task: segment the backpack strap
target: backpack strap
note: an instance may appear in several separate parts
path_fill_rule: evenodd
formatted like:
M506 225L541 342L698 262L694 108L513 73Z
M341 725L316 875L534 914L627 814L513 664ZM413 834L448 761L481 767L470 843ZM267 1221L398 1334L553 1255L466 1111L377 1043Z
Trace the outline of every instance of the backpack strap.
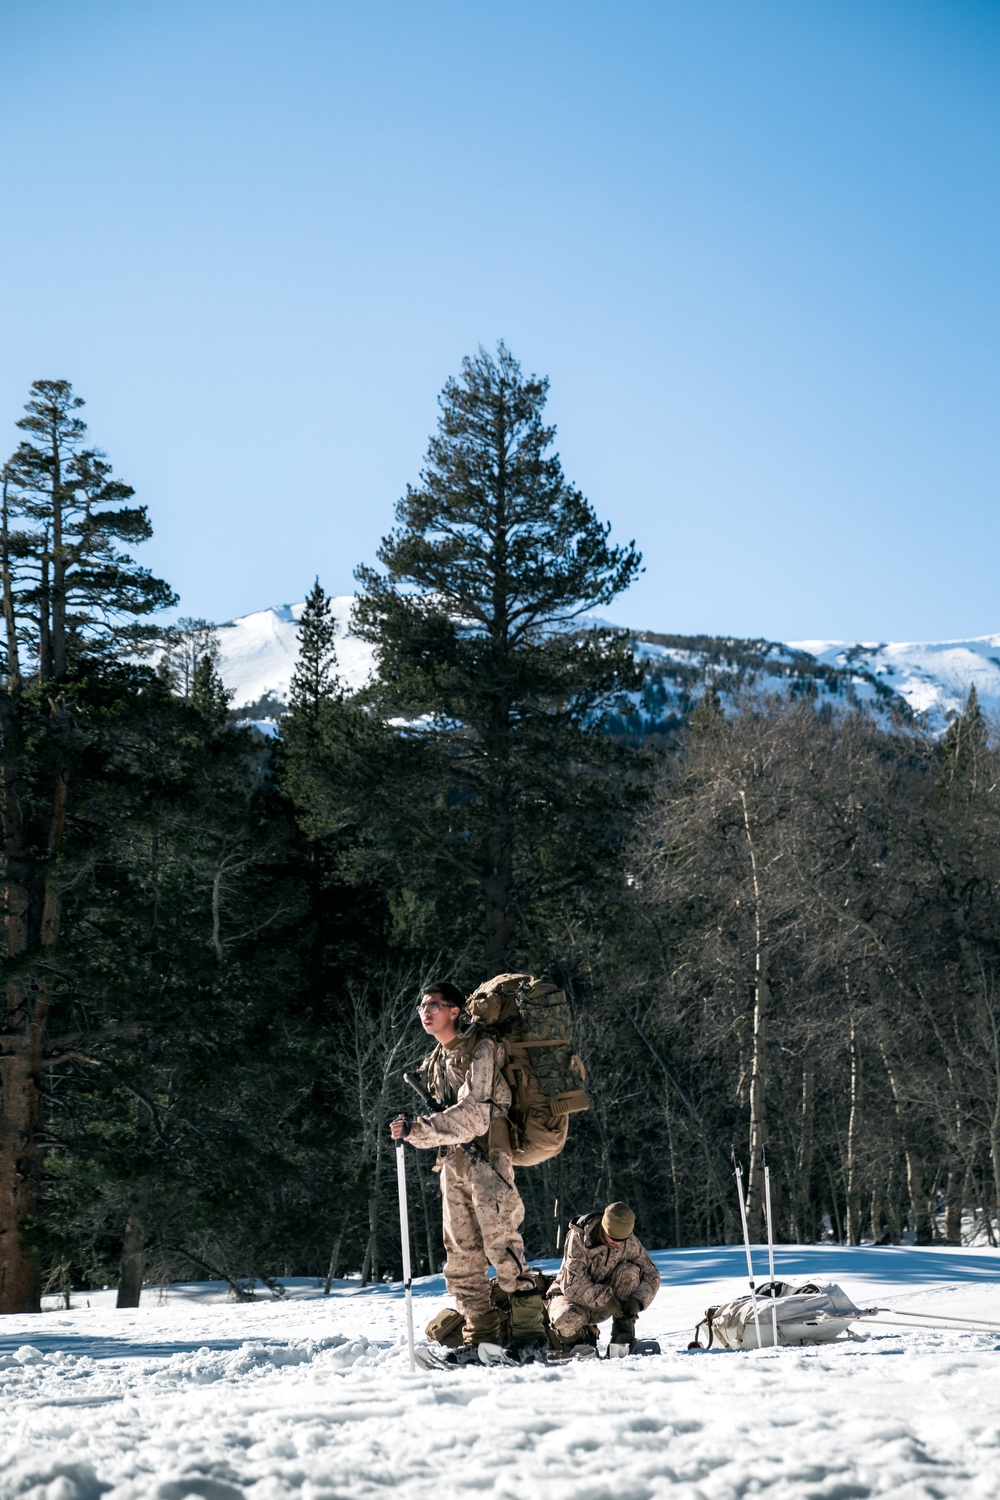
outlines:
M706 1311L705 1317L697 1324L693 1339L687 1346L689 1350L701 1349L708 1350L712 1348L714 1335L713 1322L714 1316L718 1309L710 1306ZM700 1340L700 1332L704 1327L707 1332L707 1342L703 1345Z
M510 1154L512 1150L511 1137L506 1108L500 1106L492 1096L488 1101L490 1108L490 1124L486 1132L474 1139L474 1144L487 1155L491 1151L500 1151ZM502 1066L499 1061L499 1047L501 1040L494 1029L474 1021L465 1032L461 1033L458 1044L462 1046L462 1054L470 1066L474 1052L482 1040L491 1040L494 1044L494 1068L491 1095L495 1093L498 1079L503 1076Z

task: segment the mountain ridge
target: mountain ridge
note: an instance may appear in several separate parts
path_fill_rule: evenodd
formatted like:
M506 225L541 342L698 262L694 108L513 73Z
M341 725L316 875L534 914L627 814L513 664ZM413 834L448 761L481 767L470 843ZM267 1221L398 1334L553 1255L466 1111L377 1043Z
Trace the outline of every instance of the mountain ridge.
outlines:
M645 670L645 684L619 722L624 732L642 734L680 721L711 679L727 695L755 688L843 703L872 703L908 718L931 733L940 733L962 708L973 685L985 713L1000 718L1000 634L933 642L885 642L814 639L783 642L723 636L690 636L635 629L636 650ZM218 625L220 672L238 711L287 704L298 648L298 626L304 603L273 606ZM329 606L336 625L337 670L347 692L358 691L374 672L374 648L350 633L350 612L355 598L349 595L333 597ZM580 623L606 626L608 622L586 617Z

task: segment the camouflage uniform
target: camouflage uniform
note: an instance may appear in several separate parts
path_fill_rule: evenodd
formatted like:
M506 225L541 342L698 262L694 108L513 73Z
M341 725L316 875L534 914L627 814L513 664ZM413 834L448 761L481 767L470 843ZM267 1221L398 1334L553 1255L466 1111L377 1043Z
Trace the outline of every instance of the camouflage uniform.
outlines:
M633 1234L621 1243L606 1243L601 1233L601 1213L592 1213L572 1221L567 1234L562 1265L548 1293L548 1319L561 1338L569 1344L579 1338L589 1326L622 1315L622 1301L636 1296L643 1310L650 1305L660 1285L660 1275L638 1238Z
M506 1116L512 1097L501 1070L504 1060L503 1043L490 1037L465 1034L446 1046L438 1045L422 1067L428 1091L447 1106L442 1112L414 1119L406 1140L417 1148L439 1147L443 1237L447 1255L445 1270L446 1285L466 1321L466 1339L492 1334L498 1317L492 1306L486 1266L494 1265L498 1287L509 1294L535 1291L528 1275L520 1227L525 1209L516 1189Z

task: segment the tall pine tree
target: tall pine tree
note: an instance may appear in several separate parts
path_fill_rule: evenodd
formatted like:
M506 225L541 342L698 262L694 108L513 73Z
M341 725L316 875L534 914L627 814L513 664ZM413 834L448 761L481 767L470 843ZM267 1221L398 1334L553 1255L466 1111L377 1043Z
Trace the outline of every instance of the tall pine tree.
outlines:
M290 708L304 720L315 727L326 703L343 695L337 672L336 653L336 623L330 612L330 601L317 578L306 600L299 626L299 655L291 682Z
M0 825L2 829L5 988L0 1051L0 1313L38 1309L37 1261L31 1234L41 1150L40 1102L47 1027L61 981L61 918L68 876L62 859L66 836L90 780L101 775L91 709L95 690L99 698L116 673L128 677L127 661L154 635L149 614L175 600L169 588L121 549L151 535L145 509L128 505L133 490L113 478L104 455L85 445L86 427L78 412L83 404L66 381L36 381L19 427L27 434L4 469L0 562L6 647L4 691L0 695Z
M615 844L615 803L627 780L621 757L599 731L602 712L637 681L630 642L624 633L581 625L580 615L609 602L633 581L642 565L634 544L612 546L607 526L564 475L543 415L549 383L523 372L502 342L493 356L481 349L442 390L439 422L420 481L396 506L396 526L377 551L384 571L362 566L353 628L376 647L378 677L366 697L382 719L411 722L395 738L380 785L385 829L413 877L451 888L461 904L474 910L483 957L492 971L503 969L537 943L537 916L546 901L589 883Z

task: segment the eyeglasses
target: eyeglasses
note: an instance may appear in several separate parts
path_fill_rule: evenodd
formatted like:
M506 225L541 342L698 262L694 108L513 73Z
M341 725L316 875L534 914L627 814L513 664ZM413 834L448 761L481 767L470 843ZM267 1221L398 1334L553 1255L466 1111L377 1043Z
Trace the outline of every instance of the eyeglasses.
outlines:
M450 1008L439 1002L421 1002L417 1008L417 1014L432 1013L436 1013L443 1009Z

